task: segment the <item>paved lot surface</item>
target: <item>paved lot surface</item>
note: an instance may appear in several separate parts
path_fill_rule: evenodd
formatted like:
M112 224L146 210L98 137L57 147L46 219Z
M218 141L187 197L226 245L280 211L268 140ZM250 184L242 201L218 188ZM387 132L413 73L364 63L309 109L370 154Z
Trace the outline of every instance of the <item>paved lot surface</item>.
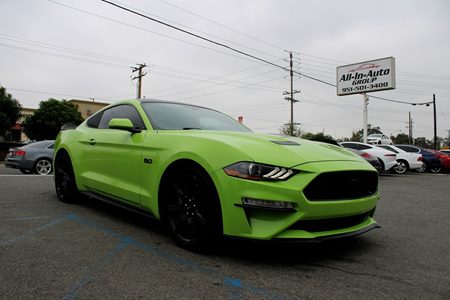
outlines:
M133 214L96 202L85 202L75 205L60 203L54 194L52 176L29 176L0 166L0 299L116 299L120 298L139 299L375 299L450 299L450 175L419 174L385 175L380 178L381 199L375 217L383 227L351 240L313 245L279 245L228 241L215 254L203 255L188 252L176 247L159 224Z

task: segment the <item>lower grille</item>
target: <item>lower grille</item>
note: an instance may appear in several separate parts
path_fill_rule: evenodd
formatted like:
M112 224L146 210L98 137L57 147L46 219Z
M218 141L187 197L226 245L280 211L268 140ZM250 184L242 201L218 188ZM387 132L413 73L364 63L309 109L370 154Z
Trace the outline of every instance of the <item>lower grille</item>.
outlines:
M367 220L369 216L373 216L375 209L371 210L371 211L361 214L353 216L337 218L326 219L318 220L300 220L292 225L287 229L294 230L304 230L310 232L315 232L335 230L345 228L351 227L359 224Z
M311 201L325 201L334 200L353 199L366 197L374 194L377 192L378 182L378 174L374 171L343 171L341 172L333 172L323 173L319 175L305 188L303 192L306 198Z

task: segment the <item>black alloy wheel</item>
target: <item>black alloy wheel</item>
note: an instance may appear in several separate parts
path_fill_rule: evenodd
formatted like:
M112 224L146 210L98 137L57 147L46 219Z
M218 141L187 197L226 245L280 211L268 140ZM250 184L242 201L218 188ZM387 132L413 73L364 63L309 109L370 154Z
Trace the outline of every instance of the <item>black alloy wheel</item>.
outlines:
M430 172L433 173L437 173L441 172L441 168L442 169L439 165L439 167L434 167L430 168Z
M68 203L72 203L76 202L79 198L79 192L76 186L75 178L73 168L70 159L67 154L63 154L59 155L55 161L55 172L54 176L55 188L57 196L60 201Z
M171 233L176 243L180 246L189 250L196 251L201 251L210 250L219 239L222 234L222 222L220 205L216 190L211 180L205 172L197 167L185 167L175 170L168 180L164 195L165 199L167 219Z

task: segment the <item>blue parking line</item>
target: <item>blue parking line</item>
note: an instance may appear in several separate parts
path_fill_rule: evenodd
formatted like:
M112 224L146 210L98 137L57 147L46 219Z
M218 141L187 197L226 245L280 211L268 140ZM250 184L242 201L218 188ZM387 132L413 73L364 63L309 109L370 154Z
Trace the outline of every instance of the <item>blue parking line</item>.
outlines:
M75 222L86 226L92 229L103 233L120 241L117 245L104 256L97 261L92 268L79 279L62 298L70 300L76 299L81 289L91 282L95 280L95 275L109 266L113 261L114 257L123 252L128 246L133 245L144 251L165 259L174 264L187 267L194 271L218 278L222 284L230 290L229 299L241 299L244 292L250 293L258 296L263 299L284 299L281 295L262 288L258 288L244 283L240 278L232 278L218 272L217 269L206 267L192 260L178 256L167 251L154 244L144 243L138 241L128 236L122 235L108 228L79 217L75 214L69 214L54 219L48 222L12 239L0 241L0 246L8 246L32 236L45 230L67 221ZM20 218L13 219L19 221L42 219L47 217L24 217Z
M95 280L95 274L105 269L109 265L111 264L115 256L124 251L126 247L130 245L132 241L130 240L124 239L110 251L96 263L91 271L84 274L82 278L75 283L75 284L63 297L64 300L71 300L76 299L80 290L85 286Z
M37 227L27 232L12 239L0 241L0 246L7 246L12 245L19 241L41 232L49 228L59 224L67 220L67 216L63 216L52 220L49 222L43 225Z

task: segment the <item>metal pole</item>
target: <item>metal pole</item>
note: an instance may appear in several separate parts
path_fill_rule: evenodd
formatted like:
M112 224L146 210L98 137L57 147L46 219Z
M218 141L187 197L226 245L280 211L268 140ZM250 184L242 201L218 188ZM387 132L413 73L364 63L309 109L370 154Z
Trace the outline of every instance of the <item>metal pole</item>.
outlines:
M293 121L294 123L293 116L293 108L294 100L293 81L293 56L291 51L289 52L290 58L290 94L291 100L290 98L291 110L290 131L290 135L293 136Z
M367 132L368 114L368 107L367 109L368 103L368 97L365 92L363 95L364 96L363 101L363 142L366 143L367 143Z
M433 94L433 107L434 123L434 149L437 150L437 130L436 113L436 109L435 94Z

